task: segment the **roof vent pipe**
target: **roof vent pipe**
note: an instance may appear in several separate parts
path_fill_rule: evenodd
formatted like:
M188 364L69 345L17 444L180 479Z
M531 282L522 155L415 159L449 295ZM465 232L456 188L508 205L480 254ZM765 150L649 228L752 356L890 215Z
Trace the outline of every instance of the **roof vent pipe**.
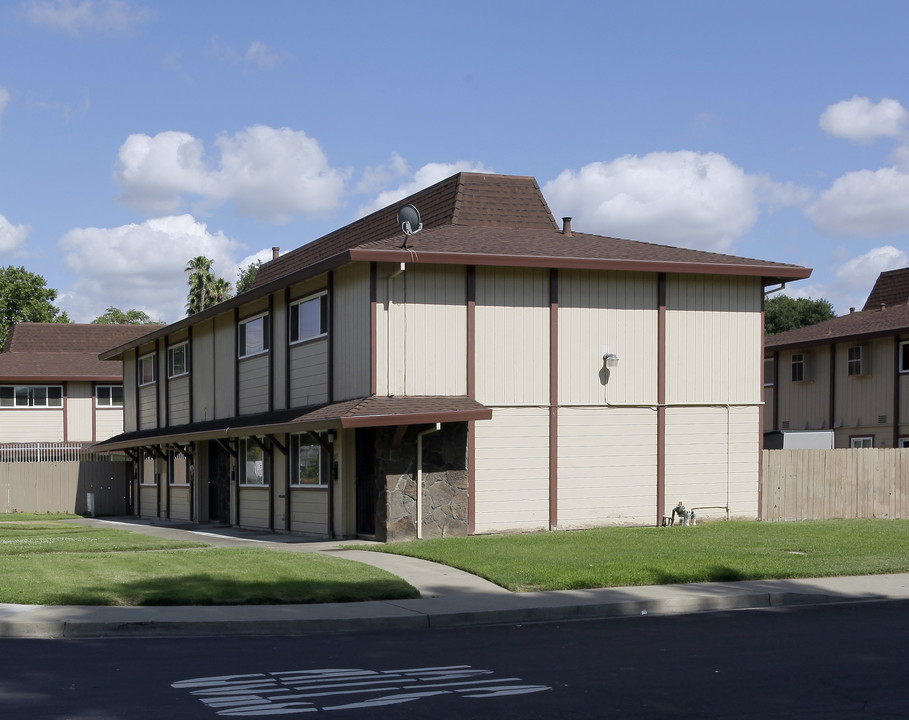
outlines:
M850 314L854 314L855 310L855 307L850 307L849 310L850 310Z
M562 234L566 236L572 236L571 223L572 218L570 217L563 217L562 219L563 223Z
M276 259L279 257L280 251L280 247L276 246L272 246L272 259Z
M883 311L886 309L886 304L885 302L881 302L880 305L880 310Z

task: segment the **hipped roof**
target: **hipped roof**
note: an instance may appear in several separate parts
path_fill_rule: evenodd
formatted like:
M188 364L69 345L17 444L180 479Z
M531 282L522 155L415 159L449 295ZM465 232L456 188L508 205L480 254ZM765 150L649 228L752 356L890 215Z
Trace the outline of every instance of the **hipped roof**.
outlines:
M231 309L282 288L352 262L394 262L681 273L729 275L760 277L765 285L809 277L811 270L800 266L576 232L561 232L534 178L476 173L459 173L260 266L252 290L143 338L146 342ZM407 238L396 220L398 210L405 204L413 204L420 212L424 230ZM114 348L101 357L112 360L137 342Z
M868 340L876 337L909 334L909 304L894 307L856 312L816 324L765 337L765 349L773 351L795 347L824 344L854 340Z
M0 357L0 382L14 382L21 383L40 382L83 381L122 382L122 363L99 360L99 354L113 345L132 341L139 337L165 326L112 325L57 323L19 323L12 326Z

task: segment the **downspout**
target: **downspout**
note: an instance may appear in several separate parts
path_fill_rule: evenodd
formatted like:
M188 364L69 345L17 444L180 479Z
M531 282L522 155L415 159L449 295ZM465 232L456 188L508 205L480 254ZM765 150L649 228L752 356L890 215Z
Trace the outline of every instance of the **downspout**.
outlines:
M440 430L441 424L437 422L434 427L422 431L417 434L417 470L416 495L416 535L417 539L422 539L422 503L423 481L423 436L436 432Z
M386 279L386 290L388 309L386 325L386 395L391 396L395 394L392 383L392 365L391 361L393 310L394 303L393 296L393 280L404 272L406 268L406 264L401 261L399 269L390 274ZM406 286L405 288L405 297L406 295Z

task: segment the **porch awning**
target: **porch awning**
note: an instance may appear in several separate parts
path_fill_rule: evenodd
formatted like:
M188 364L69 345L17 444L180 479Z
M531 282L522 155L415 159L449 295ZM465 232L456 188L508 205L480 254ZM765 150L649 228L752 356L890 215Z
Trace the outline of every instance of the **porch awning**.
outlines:
M124 433L93 445L92 451L112 451L152 445L181 444L198 441L320 430L333 430L366 427L413 425L442 422L460 422L492 419L492 409L466 396L372 396L358 399L300 409L284 410L228 418Z

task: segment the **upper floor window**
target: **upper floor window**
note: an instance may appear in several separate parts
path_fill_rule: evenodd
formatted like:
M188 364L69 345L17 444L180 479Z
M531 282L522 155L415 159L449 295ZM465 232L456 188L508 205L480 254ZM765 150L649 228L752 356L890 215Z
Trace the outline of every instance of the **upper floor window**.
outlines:
M898 440L898 448L905 449L909 448L909 437L900 437Z
M327 293L323 292L293 303L290 307L290 343L300 342L324 336L328 334L328 298Z
M169 347L167 353L167 359L168 377L173 378L188 374L189 370L189 354L187 341Z
M62 407L63 401L62 386L24 386L2 385L0 389L0 407L38 408L55 407Z
M904 373L909 372L909 341L904 341L900 343L899 350L899 372Z
M150 384L156 382L156 369L155 354L153 353L138 358L138 384L141 386Z
M856 436L850 438L850 447L857 449L868 449L873 448L873 436Z
M291 436L291 460L290 470L291 476L290 481L292 485L299 486L317 487L326 485L325 473L323 469L323 458L322 447L310 434L296 434Z
M243 438L240 442L240 485L255 485L262 486L267 484L265 473L264 451L260 445L250 438Z
M802 382L808 379L807 366L807 361L805 353L794 353L791 358L791 378L792 382Z
M264 314L240 322L238 328L238 357L242 358L267 352L270 346L268 315Z
M775 364L773 358L764 358L764 387L772 387L775 383Z
M865 354L863 346L854 346L847 349L847 372L848 376L857 376L866 374Z
M100 385L96 387L96 407L123 407L123 385Z

